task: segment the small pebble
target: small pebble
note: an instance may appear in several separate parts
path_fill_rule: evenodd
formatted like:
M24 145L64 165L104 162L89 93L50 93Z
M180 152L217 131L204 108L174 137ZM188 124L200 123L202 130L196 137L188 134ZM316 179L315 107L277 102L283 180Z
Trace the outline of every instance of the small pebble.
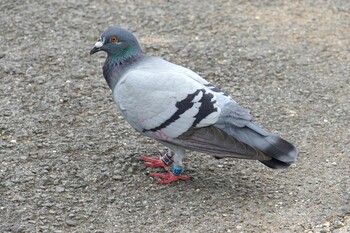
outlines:
M76 224L77 223L73 220L68 219L67 221L66 219L66 224L69 226L75 226Z
M112 178L115 180L121 180L124 178L120 175L114 175Z
M64 191L66 189L64 187L60 186L56 186L56 192L60 193Z

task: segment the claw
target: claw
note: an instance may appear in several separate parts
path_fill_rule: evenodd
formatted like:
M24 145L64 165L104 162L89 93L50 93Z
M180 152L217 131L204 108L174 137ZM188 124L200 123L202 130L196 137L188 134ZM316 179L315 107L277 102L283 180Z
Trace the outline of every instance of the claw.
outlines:
M140 160L145 161L144 165L147 167L162 167L166 170L168 171L169 169L167 165L165 165L160 156L159 159L155 159L143 156L142 157L141 155Z
M174 182L178 180L182 180L186 181L190 179L189 178L188 176L180 175L175 175L171 172L169 170L168 174L152 173L151 172L149 176L154 177L160 178L160 180L156 181L156 184L168 184Z

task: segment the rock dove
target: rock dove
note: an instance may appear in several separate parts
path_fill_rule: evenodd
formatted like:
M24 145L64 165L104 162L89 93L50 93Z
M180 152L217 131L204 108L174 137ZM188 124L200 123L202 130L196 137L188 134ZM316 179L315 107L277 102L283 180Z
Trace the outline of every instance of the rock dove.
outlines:
M186 149L213 154L217 158L227 157L256 160L271 168L286 168L296 160L298 151L292 144L277 136L266 131L256 124L249 113L221 90L192 71L186 68L166 61L158 57L146 55L134 35L127 30L119 27L109 27L101 36L90 51L90 55L100 51L107 52L107 57L103 67L103 75L112 92L116 104L123 116L134 129L144 135L160 142L168 148L168 152L158 159L141 156L141 160L145 161L145 166L152 167L163 167L168 173L153 173L149 175L160 179L156 183L165 184L180 180L189 180L188 176L181 175L184 166L183 161Z

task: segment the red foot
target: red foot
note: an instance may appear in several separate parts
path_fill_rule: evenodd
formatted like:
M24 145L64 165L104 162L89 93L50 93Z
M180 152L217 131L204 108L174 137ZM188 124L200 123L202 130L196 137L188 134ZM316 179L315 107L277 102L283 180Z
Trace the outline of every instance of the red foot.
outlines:
M168 174L152 173L151 172L149 176L154 177L162 178L160 180L156 181L156 184L168 184L174 182L178 180L182 180L186 181L190 179L189 178L188 176L180 175L177 176L173 174L173 173L169 171Z
M155 159L143 156L142 157L141 155L140 160L145 161L144 165L148 167L162 167L166 170L168 171L169 170L168 165L167 167L161 159L161 157L158 158L160 159Z

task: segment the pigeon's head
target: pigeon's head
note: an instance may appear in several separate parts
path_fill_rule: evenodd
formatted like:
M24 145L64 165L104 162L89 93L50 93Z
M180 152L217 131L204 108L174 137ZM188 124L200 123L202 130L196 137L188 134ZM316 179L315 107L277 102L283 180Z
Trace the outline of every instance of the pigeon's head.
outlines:
M117 57L122 57L134 54L142 51L138 42L135 36L130 32L125 29L118 27L109 27L101 36L95 44L91 51L90 50L90 55L100 51L103 51L107 52L108 56Z

